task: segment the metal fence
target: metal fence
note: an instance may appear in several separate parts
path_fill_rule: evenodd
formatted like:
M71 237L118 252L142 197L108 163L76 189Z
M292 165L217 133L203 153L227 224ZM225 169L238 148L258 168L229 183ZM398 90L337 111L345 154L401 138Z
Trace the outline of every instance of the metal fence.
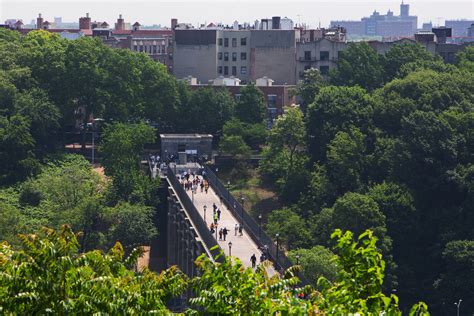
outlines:
M198 231L200 237L201 237L204 244L211 254L214 260L221 263L224 259L224 255L221 255L221 250L216 240L210 232L209 228L206 224L193 203L178 180L175 174L171 168L167 168L167 178L176 193L187 213L190 218L195 226L194 228Z
M203 169L206 173L207 178L211 186L222 199L232 213L234 217L240 221L244 227L244 232L247 232L257 245L262 249L268 248L267 254L274 263L275 261L277 270L281 268L286 269L294 265L279 248L278 251L276 244L263 230L259 224L246 212L244 208L238 200L232 196L228 190L217 177L215 173L207 166ZM308 281L302 276L300 276L302 283L308 284Z

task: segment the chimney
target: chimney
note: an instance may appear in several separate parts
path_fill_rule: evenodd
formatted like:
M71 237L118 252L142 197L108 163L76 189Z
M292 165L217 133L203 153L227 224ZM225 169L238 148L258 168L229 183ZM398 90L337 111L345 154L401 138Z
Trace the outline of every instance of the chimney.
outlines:
M79 20L79 29L85 29L83 30L91 29L91 19L88 12L87 14L86 12L86 17L81 17Z
M115 25L115 30L124 30L125 27L124 23L124 19L122 18L122 14L120 14L118 20L117 18L117 23Z
M178 19L174 18L172 18L171 21L171 28L173 31L176 27L178 23Z
M42 15L40 12L37 19L36 28L39 29L43 29L43 20Z

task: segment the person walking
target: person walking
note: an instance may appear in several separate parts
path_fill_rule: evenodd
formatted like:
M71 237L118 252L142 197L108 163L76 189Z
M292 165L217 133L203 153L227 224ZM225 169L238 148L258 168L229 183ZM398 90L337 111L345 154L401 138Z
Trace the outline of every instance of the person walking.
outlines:
M242 236L243 236L243 225L241 224L239 224L239 230L238 228L239 232L239 235Z
M239 224L236 223L234 227L235 235L236 237L239 230Z
M222 240L223 233L223 229L221 228L219 231L219 240Z
M262 253L260 257L260 262L261 264L264 260L265 262L265 258L266 259L264 254Z
M253 254L250 259L250 260L252 264L252 268L255 268L256 267L256 263L257 259L255 254Z
M218 220L217 214L218 213L214 212L214 224L217 224Z
M226 237L229 231L225 226L222 231L223 235L223 240L226 241Z
M200 184L200 189L201 193L202 193L204 188L204 184L202 181Z
M217 212L218 220L220 220L221 211L218 207Z

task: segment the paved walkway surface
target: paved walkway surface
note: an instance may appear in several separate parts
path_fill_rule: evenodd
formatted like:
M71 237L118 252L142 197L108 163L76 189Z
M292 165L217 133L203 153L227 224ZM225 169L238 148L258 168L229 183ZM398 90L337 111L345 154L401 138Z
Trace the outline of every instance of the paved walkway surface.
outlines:
M201 215L209 227L213 221L213 202L221 211L220 219L218 222L218 230L221 228L227 228L229 231L225 241L218 238L216 239L226 255L229 255L229 242L232 242L231 252L231 256L239 258L245 267L251 267L250 257L255 254L257 261L257 266L260 262L260 257L262 253L254 241L246 233L244 228L242 237L237 231L237 235L235 232L235 223L239 224L239 222L232 214L225 205L220 203L220 199L212 188L210 186L208 192L209 193L201 192L199 187L193 197L192 190L188 190L187 193ZM272 267L269 267L266 272L272 275L276 273ZM204 219L204 206L206 206L206 214Z

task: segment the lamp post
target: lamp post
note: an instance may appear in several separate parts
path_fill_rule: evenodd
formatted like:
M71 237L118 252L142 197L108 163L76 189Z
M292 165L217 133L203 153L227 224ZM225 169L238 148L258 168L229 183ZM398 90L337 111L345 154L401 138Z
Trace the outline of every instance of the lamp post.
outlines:
M230 188L230 181L227 181L227 201L229 201L230 197L230 190L229 192Z
M216 166L215 170L216 174L216 181L217 183L218 175L218 169Z
M457 302L453 303L457 306L457 316L459 316L460 312L460 307L462 300L463 299L458 299L460 300L456 303Z
M296 264L299 265L299 261L300 257L299 255L296 255L295 259L296 257Z
M228 243L229 251L229 257L231 257L232 242L231 241Z
M242 208L241 209L241 221L242 225L243 225L244 207L244 205L245 199L242 194L242 192L240 196L241 204Z
M207 206L205 205L203 206L204 214L204 220L206 223L206 212Z
M218 239L218 234L217 230L218 224L216 224L214 225L215 231L215 238L217 242Z
M262 220L262 216L260 213L258 217L259 221L259 239L261 239L261 228Z
M278 266L279 250L279 233L276 233L275 237L276 239L276 260L275 264L277 268L278 271Z

